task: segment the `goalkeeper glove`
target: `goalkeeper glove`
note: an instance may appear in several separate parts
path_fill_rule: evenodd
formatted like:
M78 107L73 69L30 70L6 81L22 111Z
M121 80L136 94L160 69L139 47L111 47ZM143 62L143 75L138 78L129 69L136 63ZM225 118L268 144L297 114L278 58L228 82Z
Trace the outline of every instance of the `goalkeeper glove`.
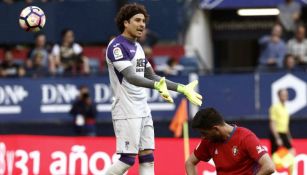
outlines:
M202 102L202 96L198 93L194 91L195 86L198 84L198 80L196 80L192 82L187 85L183 85L179 84L177 87L177 92L179 92L185 95L187 99L191 102L196 105L201 106Z
M167 102L172 103L173 103L173 100L168 91L165 80L165 77L164 77L162 78L161 78L159 82L155 82L154 84L154 88L159 91L160 94L162 98L166 100Z

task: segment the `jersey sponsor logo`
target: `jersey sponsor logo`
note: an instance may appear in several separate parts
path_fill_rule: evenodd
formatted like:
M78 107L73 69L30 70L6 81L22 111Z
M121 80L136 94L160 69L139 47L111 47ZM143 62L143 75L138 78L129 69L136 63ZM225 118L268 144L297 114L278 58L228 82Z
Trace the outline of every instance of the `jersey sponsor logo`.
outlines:
M129 143L130 145L129 141L125 141L125 149L128 150L129 148Z
M139 58L141 59L137 59L136 66L136 72L144 72L145 71L144 67L145 69L145 59L143 58Z
M266 150L260 145L259 145L257 146L256 147L257 153L259 154L264 151Z
M239 151L237 146L233 146L232 149L233 156L236 156L237 155Z
M137 59L136 67L145 67L145 59L143 58L139 58L141 59Z
M116 61L117 60L123 58L123 55L121 49L119 47L115 47L113 50L113 54Z

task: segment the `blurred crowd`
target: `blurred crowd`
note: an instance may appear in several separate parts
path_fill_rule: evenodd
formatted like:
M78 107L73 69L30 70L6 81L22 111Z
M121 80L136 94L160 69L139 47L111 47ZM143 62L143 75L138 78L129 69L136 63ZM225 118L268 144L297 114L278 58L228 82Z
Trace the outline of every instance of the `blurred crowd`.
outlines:
M13 55L14 47L6 47L4 50L4 57L0 65L0 77L18 77L27 76L38 77L52 75L50 76L65 75L88 75L90 72L89 65L87 57L83 55L83 47L79 44L75 42L74 38L74 34L73 30L69 29L64 29L61 34L62 41L52 46L47 43L46 37L43 33L39 33L35 35L35 39L34 44L30 49L25 60L21 60L15 59Z
M100 55L103 59L93 59L91 56L84 54L84 47L75 41L74 31L71 29L64 29L61 34L61 42L52 45L46 42L49 41L43 33L37 33L33 41L34 44L28 50L27 58L15 58L13 54L17 47L5 47L2 59L0 65L0 77L19 77L28 76L33 77L77 75L89 75L97 73L105 73L104 53L103 50L106 46L101 47ZM301 16L302 12L301 4L293 0L284 0L278 6L280 14L277 16L275 25L272 27L271 32L266 35L259 38L258 43L260 47L258 63L254 70L261 71L286 71L290 72L297 71L307 71L307 50L306 27ZM183 51L182 55L174 57L174 55L157 56L153 53L153 49L159 41L158 33L146 28L143 37L138 40L143 47L146 57L149 61L154 69L158 74L170 76L175 75L186 75L191 72L200 72L205 70L200 70L200 58L196 57L187 57ZM15 0L4 0L3 2L10 4L16 2ZM37 1L31 0L25 1L31 3ZM39 0L43 2L48 2L48 0ZM111 35L110 40L114 37Z
M25 58L15 58L14 53L18 50L16 46L8 46L3 48L3 57L0 63L0 77L21 77L25 76L34 78L50 76L85 76L99 73L102 74L107 73L105 68L104 59L90 57L84 54L84 47L75 41L74 31L71 29L64 29L61 33L61 42L53 44L48 43L47 36L43 33L36 33L33 40L33 45L25 48L23 47L21 52L28 52ZM158 35L154 32L148 29L146 29L142 38L139 39L140 44L143 46L146 56L154 69L160 74L169 75L175 75L186 74L192 71L198 71L198 66L196 61L192 59L186 58L181 54L182 58L175 58L171 56L154 57L153 52L153 47L158 43ZM106 46L102 46L101 50L95 51L95 54L104 58L105 56L104 50ZM110 36L109 40L111 40L115 37ZM191 69L190 67L195 67Z
M259 44L261 48L259 62L259 70L264 71L269 71L284 70L292 72L293 71L306 71L307 67L307 46L306 31L306 27L301 16L301 10L302 8L300 4L292 0L286 0L278 6L280 13L277 19L276 24L272 27L271 34L264 36L259 39Z

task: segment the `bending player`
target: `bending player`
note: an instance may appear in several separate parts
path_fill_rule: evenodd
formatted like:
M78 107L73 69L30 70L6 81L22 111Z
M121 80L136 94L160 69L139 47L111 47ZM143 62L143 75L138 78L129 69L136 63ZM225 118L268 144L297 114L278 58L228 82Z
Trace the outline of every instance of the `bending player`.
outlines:
M154 175L154 161L153 150L155 149L154 140L154 134L153 123L149 107L147 103L147 94L144 88L156 89L166 101L173 103L173 99L169 94L168 89L182 93L194 104L200 106L202 102L202 96L194 91L194 87L199 83L195 81L187 85L184 85L172 82L155 74L150 64L145 57L144 51L137 41L142 35L145 29L148 19L148 15L144 6L135 3L125 5L121 8L116 17L116 22L121 34L112 40L107 47L107 59L110 82L114 98L112 106L112 117L114 129L116 137L116 152L121 155L119 160L110 167L107 171L106 175L120 175L125 173L135 162L135 158L138 154L140 164L139 169L140 175Z
M208 161L212 158L216 168L217 174L222 175L269 175L275 172L274 165L266 150L261 145L259 140L254 133L245 128L227 124L219 113L213 108L206 108L198 111L192 121L192 128L199 130L203 139L190 156L186 162L186 169L187 175L197 175L196 166L200 161Z

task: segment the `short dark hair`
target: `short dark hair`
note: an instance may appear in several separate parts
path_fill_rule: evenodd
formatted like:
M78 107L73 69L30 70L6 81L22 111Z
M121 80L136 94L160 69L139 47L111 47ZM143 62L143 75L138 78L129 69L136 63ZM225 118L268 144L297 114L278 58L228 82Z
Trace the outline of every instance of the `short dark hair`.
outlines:
M133 4L127 4L121 7L115 19L116 24L118 28L121 33L123 32L125 28L124 25L124 21L128 20L132 17L137 14L143 14L145 17L145 21L147 22L149 18L149 16L146 9L143 5L135 3L131 3Z
M45 36L45 34L41 32L39 32L35 34L34 37L36 39L41 36Z
M296 26L295 31L296 32L298 32L300 28L302 28L306 29L304 23L300 23Z
M224 125L225 122L223 118L218 112L217 110L211 107L209 108L207 108L199 110L194 117L192 121L192 128L197 129L211 129L213 126L218 125Z
M74 31L70 28L66 28L62 30L61 33L61 38L63 39L66 34L71 31L72 32Z

